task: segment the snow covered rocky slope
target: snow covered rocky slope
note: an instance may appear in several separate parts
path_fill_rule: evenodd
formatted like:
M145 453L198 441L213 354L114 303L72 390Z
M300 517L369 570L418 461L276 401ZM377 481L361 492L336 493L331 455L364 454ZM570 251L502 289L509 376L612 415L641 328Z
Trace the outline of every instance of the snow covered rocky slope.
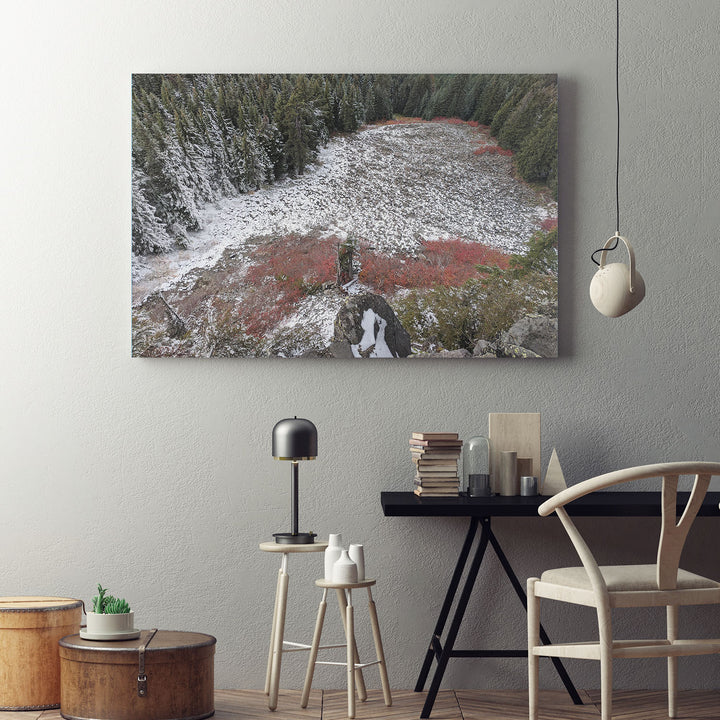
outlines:
M422 250L423 242L446 238L485 243L507 252L523 253L526 243L543 221L556 215L557 206L514 177L512 158L476 151L490 141L482 130L463 123L437 122L374 125L357 133L333 138L320 154L317 163L300 176L286 178L270 187L221 201L204 209L202 230L192 234L189 248L160 255L133 256L133 353L168 355L252 354L296 354L325 346L332 336L332 320L345 299L341 288L333 287L309 293L295 304L294 313L281 312L273 329L260 338L249 338L235 316L258 286L244 281L256 250L275 242L280 253L284 236L307 237L309 242L331 237L339 242L349 238L378 254L415 258ZM272 336L295 327L293 348L273 347ZM357 281L350 286L350 293L367 290ZM297 342L299 326L306 340Z

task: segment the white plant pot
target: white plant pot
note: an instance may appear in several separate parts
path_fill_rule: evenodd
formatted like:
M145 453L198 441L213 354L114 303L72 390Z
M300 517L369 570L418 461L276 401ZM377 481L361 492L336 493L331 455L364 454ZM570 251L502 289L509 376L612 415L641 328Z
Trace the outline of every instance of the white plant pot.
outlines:
M117 635L125 635L134 631L134 611L128 613L106 614L99 614L91 612L86 612L87 620L87 626L86 631L88 635L106 636Z

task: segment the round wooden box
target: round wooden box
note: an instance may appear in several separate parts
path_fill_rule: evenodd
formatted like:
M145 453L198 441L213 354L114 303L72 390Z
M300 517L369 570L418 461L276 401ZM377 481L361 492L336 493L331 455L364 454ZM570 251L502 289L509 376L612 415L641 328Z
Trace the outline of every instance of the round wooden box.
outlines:
M65 635L78 632L81 624L82 601L68 598L31 596L27 597L0 597L0 711L14 710L18 711L57 708L60 703L60 663L58 651L58 641Z
M71 720L198 720L214 715L214 656L216 639L207 634L159 630L149 642L151 631L143 630L139 639L123 641L86 641L76 634L60 640L61 694L60 709L62 717ZM148 642L144 654L144 685L140 677L140 648Z

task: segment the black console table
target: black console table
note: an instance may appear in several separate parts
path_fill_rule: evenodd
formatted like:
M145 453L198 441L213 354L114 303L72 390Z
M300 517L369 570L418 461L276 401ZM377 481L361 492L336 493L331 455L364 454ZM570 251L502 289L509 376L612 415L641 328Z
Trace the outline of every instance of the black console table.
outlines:
M503 657L527 657L527 651L505 650L455 650L454 646L487 546L492 547L522 604L526 608L527 600L524 586L517 577L491 527L492 517L538 517L537 509L548 497L512 497L498 496L470 498L466 496L421 498L410 492L381 492L381 504L385 516L436 517L467 517L471 521L457 560L415 688L416 692L423 692L434 659L437 664L420 718L429 718L445 671L450 658ZM567 505L568 514L578 517L659 517L661 513L661 492L627 492L607 491L585 496ZM580 705L582 701L559 657L551 659L564 685L575 704ZM697 516L719 516L720 492L708 492ZM442 637L479 529L480 536L444 642ZM677 515L682 514L689 496L688 492L679 492L677 498ZM541 640L546 644L551 642L541 625Z

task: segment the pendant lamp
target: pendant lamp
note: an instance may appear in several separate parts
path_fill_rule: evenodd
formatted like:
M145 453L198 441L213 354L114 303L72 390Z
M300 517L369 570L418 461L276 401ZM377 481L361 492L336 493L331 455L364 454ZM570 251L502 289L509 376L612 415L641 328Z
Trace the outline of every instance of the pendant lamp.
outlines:
M620 164L620 107L619 70L620 0L616 0L616 45L615 70L617 123L615 189L616 209L616 232L606 241L605 245L592 253L591 259L599 267L590 284L590 298L597 310L607 317L619 317L627 313L639 304L645 296L645 282L636 267L634 251L629 241L620 234L619 168ZM606 264L607 254L617 248L620 241L625 245L628 256L629 265L621 262ZM594 258L597 253L601 253L599 262Z

